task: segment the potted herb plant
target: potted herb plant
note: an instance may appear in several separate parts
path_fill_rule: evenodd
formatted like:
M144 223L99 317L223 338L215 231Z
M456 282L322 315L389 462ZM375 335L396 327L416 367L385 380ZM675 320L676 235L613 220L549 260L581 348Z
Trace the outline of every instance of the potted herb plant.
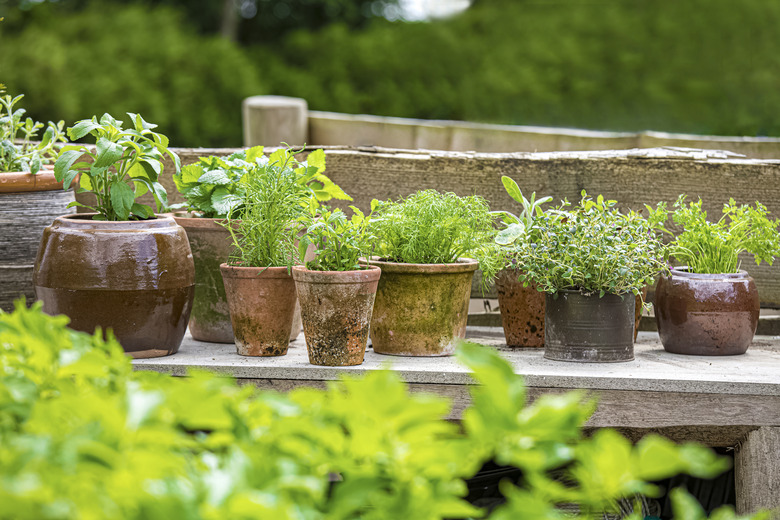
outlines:
M306 222L306 233L300 238L299 255L302 259L311 245L314 250L315 258L301 266L294 266L292 270L301 307L304 333L310 364L329 366L348 366L361 364L365 354L377 288L381 272L379 267L362 265L359 261L360 257L369 256L375 240L369 228L370 217L352 205L353 216L349 218L339 209L320 212L312 204Z
M178 350L185 331L191 308L194 288L194 267L186 232L170 217L156 216L150 207L137 201L142 194L151 191L159 209L167 205L166 191L158 181L164 155L170 156L179 170L179 157L168 149L168 138L152 130L157 126L145 121L140 115L129 113L131 128L123 129L122 122L109 115L80 121L67 130L70 140L77 140L91 134L96 140L94 148L79 143L63 147L55 164L55 176L67 189L80 173L79 191L92 193L96 200L91 204L75 202L70 205L85 207L93 212L59 217L44 231L35 264L33 280L36 294L48 314L68 314L73 329L91 332L97 327L110 328L126 351L134 357L151 357L172 354Z
M648 219L633 211L626 213L619 212L615 201L604 199L600 194L595 201L583 191L580 203L573 208L567 201L557 208L533 216L532 226L522 231L528 236L513 243L511 253L522 261L524 272L519 276L523 282L536 283L538 290L546 292L544 356L552 360L587 362L608 362L629 361L633 359L636 295L660 273L665 270L665 249L658 230L666 218L666 211L663 205L650 210Z
M544 293L537 290L535 285L521 282L520 277L523 271L523 259L515 255L507 255L507 266L499 271L496 278L496 284L502 325L508 347L544 347L544 330L545 300ZM525 197L516 182L508 176L502 176L502 182L508 194L517 202L521 204L521 211L518 216L508 212L502 212L502 220L508 225L496 235L495 242L502 246L512 246L516 241L531 236L526 231L532 228L534 215L539 216L543 213L541 206L553 199L549 196L536 199L536 194L532 192L530 200Z
M32 299L34 294L31 279L32 267L43 230L55 218L68 212L67 205L75 200L72 190L62 191L62 183L56 182L51 166L56 158L57 152L56 146L65 141L62 120L57 124L50 122L44 128L44 124L25 117L26 110L18 106L24 95L13 96L0 96L0 200L3 205L3 217L0 222L0 303L0 309L10 311L13 307L13 302L21 293Z
M247 184L245 176L259 166L263 168L268 162L263 147L258 146L223 157L212 156L200 158L197 163L185 166L174 177L175 185L184 198L186 203L170 206L171 210L187 210L174 214L175 221L186 229L194 257L196 274L195 295L189 328L193 338L201 341L231 343L235 341L220 266L228 260L233 240L224 224L227 219L236 222L240 219L245 206ZM332 198L351 200L349 196L325 176L325 153L321 150L312 151L305 162L299 162L291 154L286 165L298 174L300 182L305 182L319 200L324 201ZM291 329L291 339L297 337L301 329L299 320Z
M232 239L234 250L228 261L220 265L238 354L248 356L276 356L286 354L290 339L297 299L295 285L289 269L298 261L296 240L309 207L316 204L313 190L309 185L319 173L318 167L304 168L304 172L297 171L299 165L290 149L280 149L267 157L260 155L252 168L248 168L242 179L242 210L239 221L233 222L229 215L225 226Z
M656 289L654 304L655 316L661 341L667 352L695 355L736 355L745 353L750 345L758 324L760 305L758 291L752 278L741 268L740 253L750 253L758 265L763 261L771 264L780 251L779 220L770 220L767 208L757 201L754 206L738 204L732 199L724 205L722 218L710 223L700 201L687 203L683 194L674 204L673 221L684 229L670 244L670 254L681 266L671 268L671 272L659 279Z
M489 284L503 264L502 252L494 242L497 216L490 212L487 202L480 196L460 197L453 193L441 193L434 190L423 190L401 200L376 203L375 217L370 225L378 238L376 256L370 262L382 269L371 327L371 338L374 351L381 354L417 356L443 356L453 354L458 339L465 337L472 278L477 268L482 267L484 285Z

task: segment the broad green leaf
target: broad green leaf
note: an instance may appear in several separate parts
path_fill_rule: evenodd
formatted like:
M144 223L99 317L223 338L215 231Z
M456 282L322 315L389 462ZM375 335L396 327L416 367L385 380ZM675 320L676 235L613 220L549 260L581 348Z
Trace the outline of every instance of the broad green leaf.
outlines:
M231 213L233 209L243 202L242 199L231 193L224 187L218 187L214 190L211 201L214 210L217 214L216 217L226 217Z
M317 168L318 173L323 173L326 168L326 155L323 149L318 149L311 152L308 156L306 161L309 166L313 166Z
M205 172L197 181L204 184L211 184L221 186L227 185L231 184L231 180L225 171L221 169Z
M193 183L198 182L204 171L202 167L198 164L193 164L185 166L181 169L181 178L184 183Z
M79 140L80 139L92 131L101 127L94 119L91 120L83 120L76 123L73 127L69 128L67 132L68 136L71 141Z
M70 150L61 153L56 160L54 168L55 177L60 183L65 179L65 175L76 161L84 154L79 150ZM69 186L69 182L67 186L63 186L66 190Z
M514 180L507 176L502 176L501 180L504 187L508 194L516 201L522 205L526 200L521 191L518 185Z
M122 156L125 150L122 147L106 138L101 137L97 142L96 147L97 152L94 167L101 168L113 166Z
M264 156L264 146L256 146L249 148L246 152L246 161L250 163L255 163L259 157Z
M135 195L132 189L123 180L110 184L110 197L113 208L120 220L128 220L135 198Z

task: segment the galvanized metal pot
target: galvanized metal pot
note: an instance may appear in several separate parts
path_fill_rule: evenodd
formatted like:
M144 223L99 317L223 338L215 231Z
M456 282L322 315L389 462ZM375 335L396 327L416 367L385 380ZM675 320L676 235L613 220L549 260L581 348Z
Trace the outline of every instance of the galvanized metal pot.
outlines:
M606 293L602 298L597 294L585 296L578 291L562 290L557 293L546 295L545 335L545 358L553 360L579 362L620 362L633 360L634 327L635 321L635 296L630 293L619 295Z
M714 356L744 354L750 346L758 324L760 309L758 292L754 280L745 272L718 274L701 274L689 272L685 266L671 269L671 275L662 277L656 287L654 304L655 316L661 341L666 351L679 354Z

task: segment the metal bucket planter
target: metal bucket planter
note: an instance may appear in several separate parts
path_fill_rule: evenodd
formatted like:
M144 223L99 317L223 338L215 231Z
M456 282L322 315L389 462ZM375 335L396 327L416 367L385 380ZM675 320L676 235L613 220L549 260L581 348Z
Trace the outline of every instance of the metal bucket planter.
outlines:
M546 294L545 341L545 358L553 360L579 362L620 362L633 360L634 327L635 319L635 296L630 293L621 295L607 294L601 297L597 294L587 296L577 291L563 290L555 294Z
M349 366L362 364L365 353L374 303L381 272L377 267L354 271L310 271L301 266L294 266L293 274L301 308L304 333L310 364L326 366Z
M523 283L517 280L522 271L515 269L503 269L498 273L496 284L502 325L508 347L544 347L545 293L538 291L535 285L531 284L527 287L523 287Z
M478 261L466 258L452 264L409 264L388 262L372 259L370 263L382 269L371 327L372 350L380 354L412 356L444 356L453 354L458 340L465 336L472 277L478 266Z
M3 207L0 222L0 310L9 311L13 310L13 301L24 295L29 303L34 300L34 290L32 282L33 266L44 228L52 223L55 218L72 212L67 206L76 199L73 190L62 191L62 183L56 182L52 169L44 168L34 175L28 172L8 172L0 173L0 203Z
M175 353L181 344L190 314L194 292L194 266L186 233L170 216L147 220L108 222L91 220L92 214L60 217L44 230L33 273L36 296L43 302L43 310L49 314L65 314L70 316L70 328L91 333L98 327L111 328L126 352L134 357L158 357Z
M294 280L285 267L234 267L223 263L220 267L225 286L228 305L238 354L245 356L280 356L287 354L296 303L296 294Z
M750 345L758 324L760 305L757 288L753 280L745 271L725 274L700 274L688 272L686 266L671 269L671 275L662 277L656 286L654 308L660 339L666 351L679 354L714 356L744 354Z

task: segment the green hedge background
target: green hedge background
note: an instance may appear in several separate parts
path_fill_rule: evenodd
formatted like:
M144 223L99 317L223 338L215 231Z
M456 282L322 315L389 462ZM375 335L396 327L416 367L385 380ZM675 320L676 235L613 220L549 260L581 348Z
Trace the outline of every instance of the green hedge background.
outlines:
M237 146L241 145L240 100L249 95L274 94L304 97L312 110L626 131L651 130L707 134L780 136L780 2L772 0L477 0L468 11L447 20L410 23L373 18L358 24L329 20L322 25L235 44L194 24L181 5L82 3L68 9L49 3L24 11L6 8L0 30L0 79L11 93L26 93L25 106L34 118L73 121L96 114L133 111L158 124L177 146Z

